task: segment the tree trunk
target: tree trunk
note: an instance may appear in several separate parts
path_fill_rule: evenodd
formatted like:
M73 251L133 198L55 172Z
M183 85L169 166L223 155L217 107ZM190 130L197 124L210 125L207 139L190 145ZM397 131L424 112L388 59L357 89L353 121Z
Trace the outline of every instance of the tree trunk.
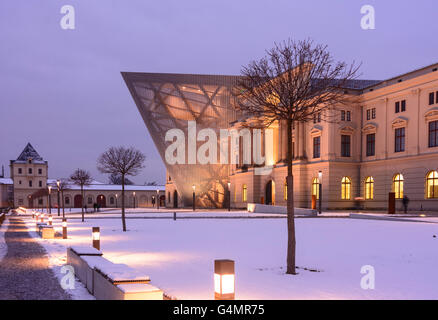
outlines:
M296 274L296 267L295 263L296 257L296 244L295 233L294 210L293 187L292 158L293 154L292 146L293 148L292 139L292 120L287 120L287 136L288 140L287 144L288 148L287 152L287 165L288 169L287 182L287 216L288 236L287 259L287 274Z
M82 222L84 222L84 203L85 201L84 196L83 185L81 185L81 192L82 202L81 200L82 208Z
M62 208L63 218L65 218L65 203L63 190L61 190L62 204Z
M125 176L126 175L122 174L122 222L123 230L125 233L126 229L125 212Z

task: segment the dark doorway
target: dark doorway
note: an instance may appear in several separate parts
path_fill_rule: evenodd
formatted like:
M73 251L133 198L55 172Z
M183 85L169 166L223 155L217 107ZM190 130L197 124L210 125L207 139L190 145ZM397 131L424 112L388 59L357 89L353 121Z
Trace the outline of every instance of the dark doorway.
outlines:
M165 205L165 195L161 195L159 199L160 201L160 207L164 207Z
M173 197L173 208L178 208L178 194L176 190L174 190Z
M106 199L104 195L99 195L97 198L97 203L101 208L105 208L106 206Z
M33 197L29 196L28 199L28 208L34 208L33 201Z
M77 208L81 208L82 206L82 196L80 195L76 195L74 198L74 207Z
M265 204L270 205L274 205L275 203L275 183L271 180L267 183L266 187L265 196Z

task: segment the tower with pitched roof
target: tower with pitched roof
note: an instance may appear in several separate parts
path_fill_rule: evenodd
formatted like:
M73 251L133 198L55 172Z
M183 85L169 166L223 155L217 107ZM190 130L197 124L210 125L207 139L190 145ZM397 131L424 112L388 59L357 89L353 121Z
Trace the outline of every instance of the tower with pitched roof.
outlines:
M44 160L29 142L16 160L10 160L11 179L13 180L14 192L14 206L17 207L22 206L32 208L43 205L45 203L36 203L36 201L45 201L41 198L35 200L32 195L38 190L47 188L48 168L48 162Z

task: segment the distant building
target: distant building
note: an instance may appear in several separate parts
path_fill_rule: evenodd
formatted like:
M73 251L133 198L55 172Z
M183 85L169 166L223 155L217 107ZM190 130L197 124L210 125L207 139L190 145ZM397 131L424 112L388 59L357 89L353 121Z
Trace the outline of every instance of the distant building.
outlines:
M405 195L410 198L409 208L417 210L438 210L438 63L384 81L352 80L345 88L345 94L355 96L360 102L325 111L307 123L295 123L292 136L293 151L294 199L297 207L311 207L320 196L318 186L322 183L322 207L330 209L345 209L361 207L367 209L386 209L390 191L395 193L398 209L402 206L401 200ZM286 163L287 137L284 123L278 121L272 125L274 139L273 154L269 156L272 171L265 175L254 174L258 166L253 161L248 165L242 163L242 150L229 150L233 157L238 156L238 164L191 164L186 160L192 155L186 144L185 164L168 164L164 153L171 142L165 140L166 131L174 128L181 129L188 138L188 121L196 121L198 131L205 128L213 129L219 137L219 129L239 129L255 119L237 112L231 92L239 80L238 76L140 73L123 72L123 77L167 168L167 191L169 206L187 206L192 204L192 186L194 186L198 205L209 207L224 207L227 203L228 182L231 186L231 202L233 207L245 207L248 202L281 205L286 205ZM199 139L196 134L190 138L199 146L204 139ZM324 117L336 120L325 122ZM323 174L320 181L319 170Z
M58 207L57 179L48 179L48 162L42 158L29 142L16 160L10 160L10 166L11 178L4 178L4 172L0 178L0 208L11 207L42 208L46 208L48 204L48 190L50 185L51 193L50 199L52 208ZM100 205L101 208L109 207L114 208L121 207L121 185L112 185L93 181L91 185L84 187L85 192L84 203L88 208L92 208L95 203ZM156 206L157 197L160 199L160 207L165 205L165 191L163 186L149 186L125 185L125 207L149 207ZM79 185L69 184L68 188L64 192L64 202L65 208L81 208L82 198ZM60 193L60 202L62 207L62 199Z

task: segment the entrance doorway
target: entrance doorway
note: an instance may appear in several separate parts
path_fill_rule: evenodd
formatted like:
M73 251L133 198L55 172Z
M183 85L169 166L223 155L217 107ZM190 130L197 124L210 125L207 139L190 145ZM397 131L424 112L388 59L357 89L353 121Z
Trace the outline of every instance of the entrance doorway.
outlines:
M173 208L178 208L178 194L176 190L174 190L173 197Z
M272 180L271 180L267 183L265 191L265 204L270 205L275 205L275 182Z
M97 198L97 203L101 208L105 208L106 206L106 199L104 195L99 195Z
M76 195L74 198L74 207L77 208L81 208L82 206L82 196L80 195Z

